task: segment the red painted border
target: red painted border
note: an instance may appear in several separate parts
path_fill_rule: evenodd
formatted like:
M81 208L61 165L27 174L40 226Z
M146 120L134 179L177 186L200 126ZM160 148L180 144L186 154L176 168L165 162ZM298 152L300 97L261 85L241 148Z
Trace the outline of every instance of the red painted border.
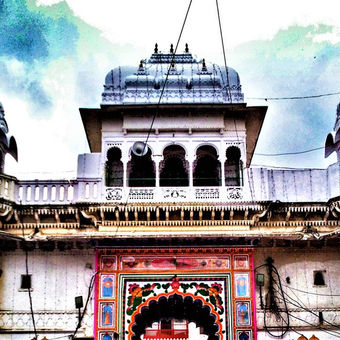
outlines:
M99 306L98 299L98 293L99 285L98 281L99 273L100 255L98 251L96 251L95 264L95 269L96 273L95 282L94 303L94 339L97 339L98 331L98 321L99 321L97 316L98 310L98 304Z
M254 267L255 269L254 262L254 254L251 254L251 269L252 279L250 284L252 285L252 294L253 312L253 326L254 336L254 340L257 340L257 325L256 314L257 310L256 309L256 297L255 280L256 280L255 276L255 272Z

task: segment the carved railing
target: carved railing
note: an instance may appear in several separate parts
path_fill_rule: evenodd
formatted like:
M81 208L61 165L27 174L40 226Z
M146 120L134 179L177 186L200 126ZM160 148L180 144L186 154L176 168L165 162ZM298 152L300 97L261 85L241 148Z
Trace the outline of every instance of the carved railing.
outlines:
M97 202L101 200L100 195L100 181L91 179L82 181L76 180L32 180L18 181L15 192L15 201L20 204L63 204L79 202Z
M215 201L217 202L249 200L247 191L242 187L103 187L100 179L62 180L17 180L13 177L4 175L0 175L0 197L23 205L66 204L81 202L115 202L119 203L130 202L194 202Z
M236 201L247 200L248 196L243 187L156 187L140 188L106 187L105 190L103 200L107 202L132 202L136 201L143 202L151 201L166 202L175 202L218 201Z

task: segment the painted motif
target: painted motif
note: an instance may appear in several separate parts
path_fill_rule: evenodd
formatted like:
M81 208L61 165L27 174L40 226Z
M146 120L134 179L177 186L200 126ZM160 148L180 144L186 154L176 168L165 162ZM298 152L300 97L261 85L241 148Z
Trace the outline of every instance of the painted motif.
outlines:
M111 270L115 270L116 268L116 257L114 256L107 256L103 255L102 257L101 255L101 269L107 271Z
M247 273L243 273L241 274L235 274L234 276L235 282L234 280L235 286L235 296L238 297L249 297L249 274Z
M239 326L249 326L251 325L250 306L250 302L248 301L237 301L236 304L236 325Z
M222 315L224 311L222 296L222 290L223 292L222 284L216 282L211 284L192 282L188 283L184 282L180 282L179 278L177 276L173 277L171 282L166 283L162 284L160 283L146 284L142 286L136 283L130 284L128 290L129 295L127 299L127 306L126 313L131 316L134 312L143 301L143 298L152 295L157 296L156 289L162 289L166 294L169 292L179 290L183 291L184 294L189 290L195 295L200 295L206 298L206 301L211 303L214 307L218 314Z
M97 305L96 340L115 340L113 331L119 328L122 340L132 340L134 333L132 327L135 321L135 317L139 313L154 300L156 301L164 296L168 298L174 294L178 294L184 297L190 296L193 300L197 300L209 307L219 326L219 334L220 340L230 339L241 340L253 340L256 333L252 320L252 286L250 269L253 251L245 249L205 249L198 251L189 248L177 249L142 249L138 248L133 250L125 249L121 250L109 249L101 249L97 251L98 259L96 270L100 273L96 282L97 292L96 301ZM119 301L117 313L115 298ZM115 296L118 292L119 296Z
M113 333L111 332L99 332L99 340L113 340L114 338Z
M130 284L129 287L128 291L130 295L128 296L127 303L128 308L127 306L126 312L128 315L132 315L133 313L142 302L143 301L143 297L146 297L150 295L150 294L154 294L154 289L157 288L155 287L160 288L160 284L158 283L151 284L147 284L142 287L138 284L134 283L135 284Z
M237 330L237 335L236 339L239 340L252 340L252 334L251 330Z
M114 295L114 282L115 278L114 275L101 275L101 297L103 297L112 298Z
M100 306L100 310L101 316L100 318L102 327L113 327L114 325L114 320L113 316L114 304L112 303L106 303L102 302Z
M249 259L248 255L234 255L234 268L237 269L243 270L244 269L249 269Z
M215 269L226 269L230 268L230 256L216 257L196 257L166 256L157 256L143 257L123 256L121 259L121 269L126 271L131 270L192 270Z

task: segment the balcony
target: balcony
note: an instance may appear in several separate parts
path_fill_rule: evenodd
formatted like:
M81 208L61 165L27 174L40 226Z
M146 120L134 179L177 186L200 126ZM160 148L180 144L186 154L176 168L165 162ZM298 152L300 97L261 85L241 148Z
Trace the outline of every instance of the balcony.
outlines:
M19 204L30 205L43 205L47 204L60 205L85 202L94 203L158 202L213 202L242 201L250 199L248 193L243 186L231 187L124 187L107 187L103 185L101 179L63 180L30 180L18 181L14 178L3 175L1 179L0 193L1 197Z

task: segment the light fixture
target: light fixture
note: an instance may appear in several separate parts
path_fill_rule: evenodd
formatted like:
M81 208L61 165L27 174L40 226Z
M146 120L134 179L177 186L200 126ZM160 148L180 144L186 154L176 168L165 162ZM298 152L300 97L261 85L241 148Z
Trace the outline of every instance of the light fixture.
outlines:
M264 286L265 281L265 277L264 274L258 273L256 275L256 285L260 287Z
M145 156L146 155L148 151L148 147L146 143L141 141L138 141L134 143L131 150L132 150L133 154L139 157Z
M83 300L82 296L79 296L75 297L75 306L78 310L78 328L80 328L81 318L81 314L80 310L83 306Z

